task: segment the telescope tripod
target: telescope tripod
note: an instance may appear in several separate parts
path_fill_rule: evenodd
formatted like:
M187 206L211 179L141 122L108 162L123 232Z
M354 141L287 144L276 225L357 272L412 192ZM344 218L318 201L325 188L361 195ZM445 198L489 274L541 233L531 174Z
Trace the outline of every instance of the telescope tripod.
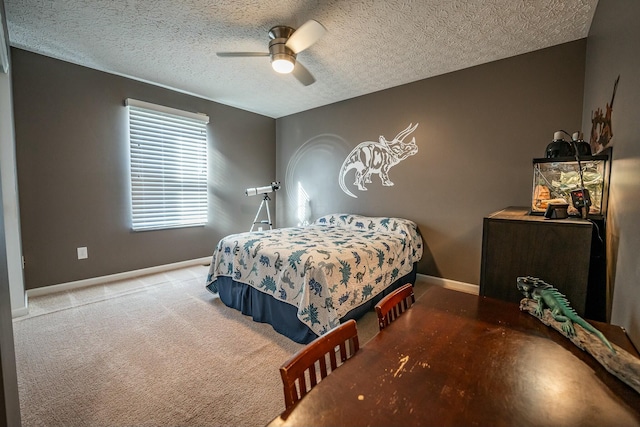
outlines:
M250 232L253 231L256 224L268 224L270 229L273 229L272 225L269 207L268 201L271 200L267 194L265 194L263 199L257 212L252 225ZM265 206L266 208L267 216L267 220L258 221L258 219L262 210Z

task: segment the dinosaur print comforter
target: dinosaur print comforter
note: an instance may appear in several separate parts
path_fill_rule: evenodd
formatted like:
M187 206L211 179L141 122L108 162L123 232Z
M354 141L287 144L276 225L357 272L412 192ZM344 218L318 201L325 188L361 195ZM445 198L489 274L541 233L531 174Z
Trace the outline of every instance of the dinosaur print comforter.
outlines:
M287 228L230 235L222 239L215 250L207 279L207 288L217 293L215 282L218 276L228 276L237 282L249 285L274 298L297 307L297 318L319 336L339 324L339 319L349 311L363 304L381 292L397 279L411 272L415 262L419 261L423 252L422 240L415 223L407 219L373 217L345 214L322 216L310 226L297 228Z

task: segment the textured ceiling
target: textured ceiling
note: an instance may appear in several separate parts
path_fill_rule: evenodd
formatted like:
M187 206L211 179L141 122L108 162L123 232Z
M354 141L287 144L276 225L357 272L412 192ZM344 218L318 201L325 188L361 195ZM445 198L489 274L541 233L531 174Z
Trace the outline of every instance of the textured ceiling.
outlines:
M275 118L441 74L586 37L598 0L273 0L5 0L10 45L92 68L149 82ZM271 69L268 58L219 58L216 51L267 51L269 29L278 24L296 28L309 19L316 19L329 30L316 44L298 55L298 59L318 79L314 85L304 87L292 75L279 75Z

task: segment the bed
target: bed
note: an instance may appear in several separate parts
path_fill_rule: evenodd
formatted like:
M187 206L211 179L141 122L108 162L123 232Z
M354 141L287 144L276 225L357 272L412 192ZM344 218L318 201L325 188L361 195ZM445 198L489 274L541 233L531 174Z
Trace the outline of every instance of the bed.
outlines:
M359 318L372 308L383 297L405 283L415 283L417 261L422 257L423 248L422 239L414 222L403 218L371 217L349 214L334 214L321 217L310 226L285 228L229 235L219 242L213 254L206 285L209 291L218 295L224 304L252 317L255 321L269 323L278 332L300 343L308 343L345 320Z

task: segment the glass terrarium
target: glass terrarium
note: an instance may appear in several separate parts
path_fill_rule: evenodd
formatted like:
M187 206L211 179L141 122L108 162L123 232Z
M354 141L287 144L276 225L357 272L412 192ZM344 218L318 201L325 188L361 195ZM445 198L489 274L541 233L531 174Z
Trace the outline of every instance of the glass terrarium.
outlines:
M569 215L580 216L580 212L572 205L571 191L582 188L584 182L584 188L588 189L591 200L591 205L589 209L589 215L603 217L606 213L609 172L608 162L609 156L604 154L592 156L580 156L580 163L574 158L533 159L533 187L531 209L531 214L544 214L549 204L556 204L565 203L569 205L568 211ZM582 182L580 175L580 166L582 170Z

